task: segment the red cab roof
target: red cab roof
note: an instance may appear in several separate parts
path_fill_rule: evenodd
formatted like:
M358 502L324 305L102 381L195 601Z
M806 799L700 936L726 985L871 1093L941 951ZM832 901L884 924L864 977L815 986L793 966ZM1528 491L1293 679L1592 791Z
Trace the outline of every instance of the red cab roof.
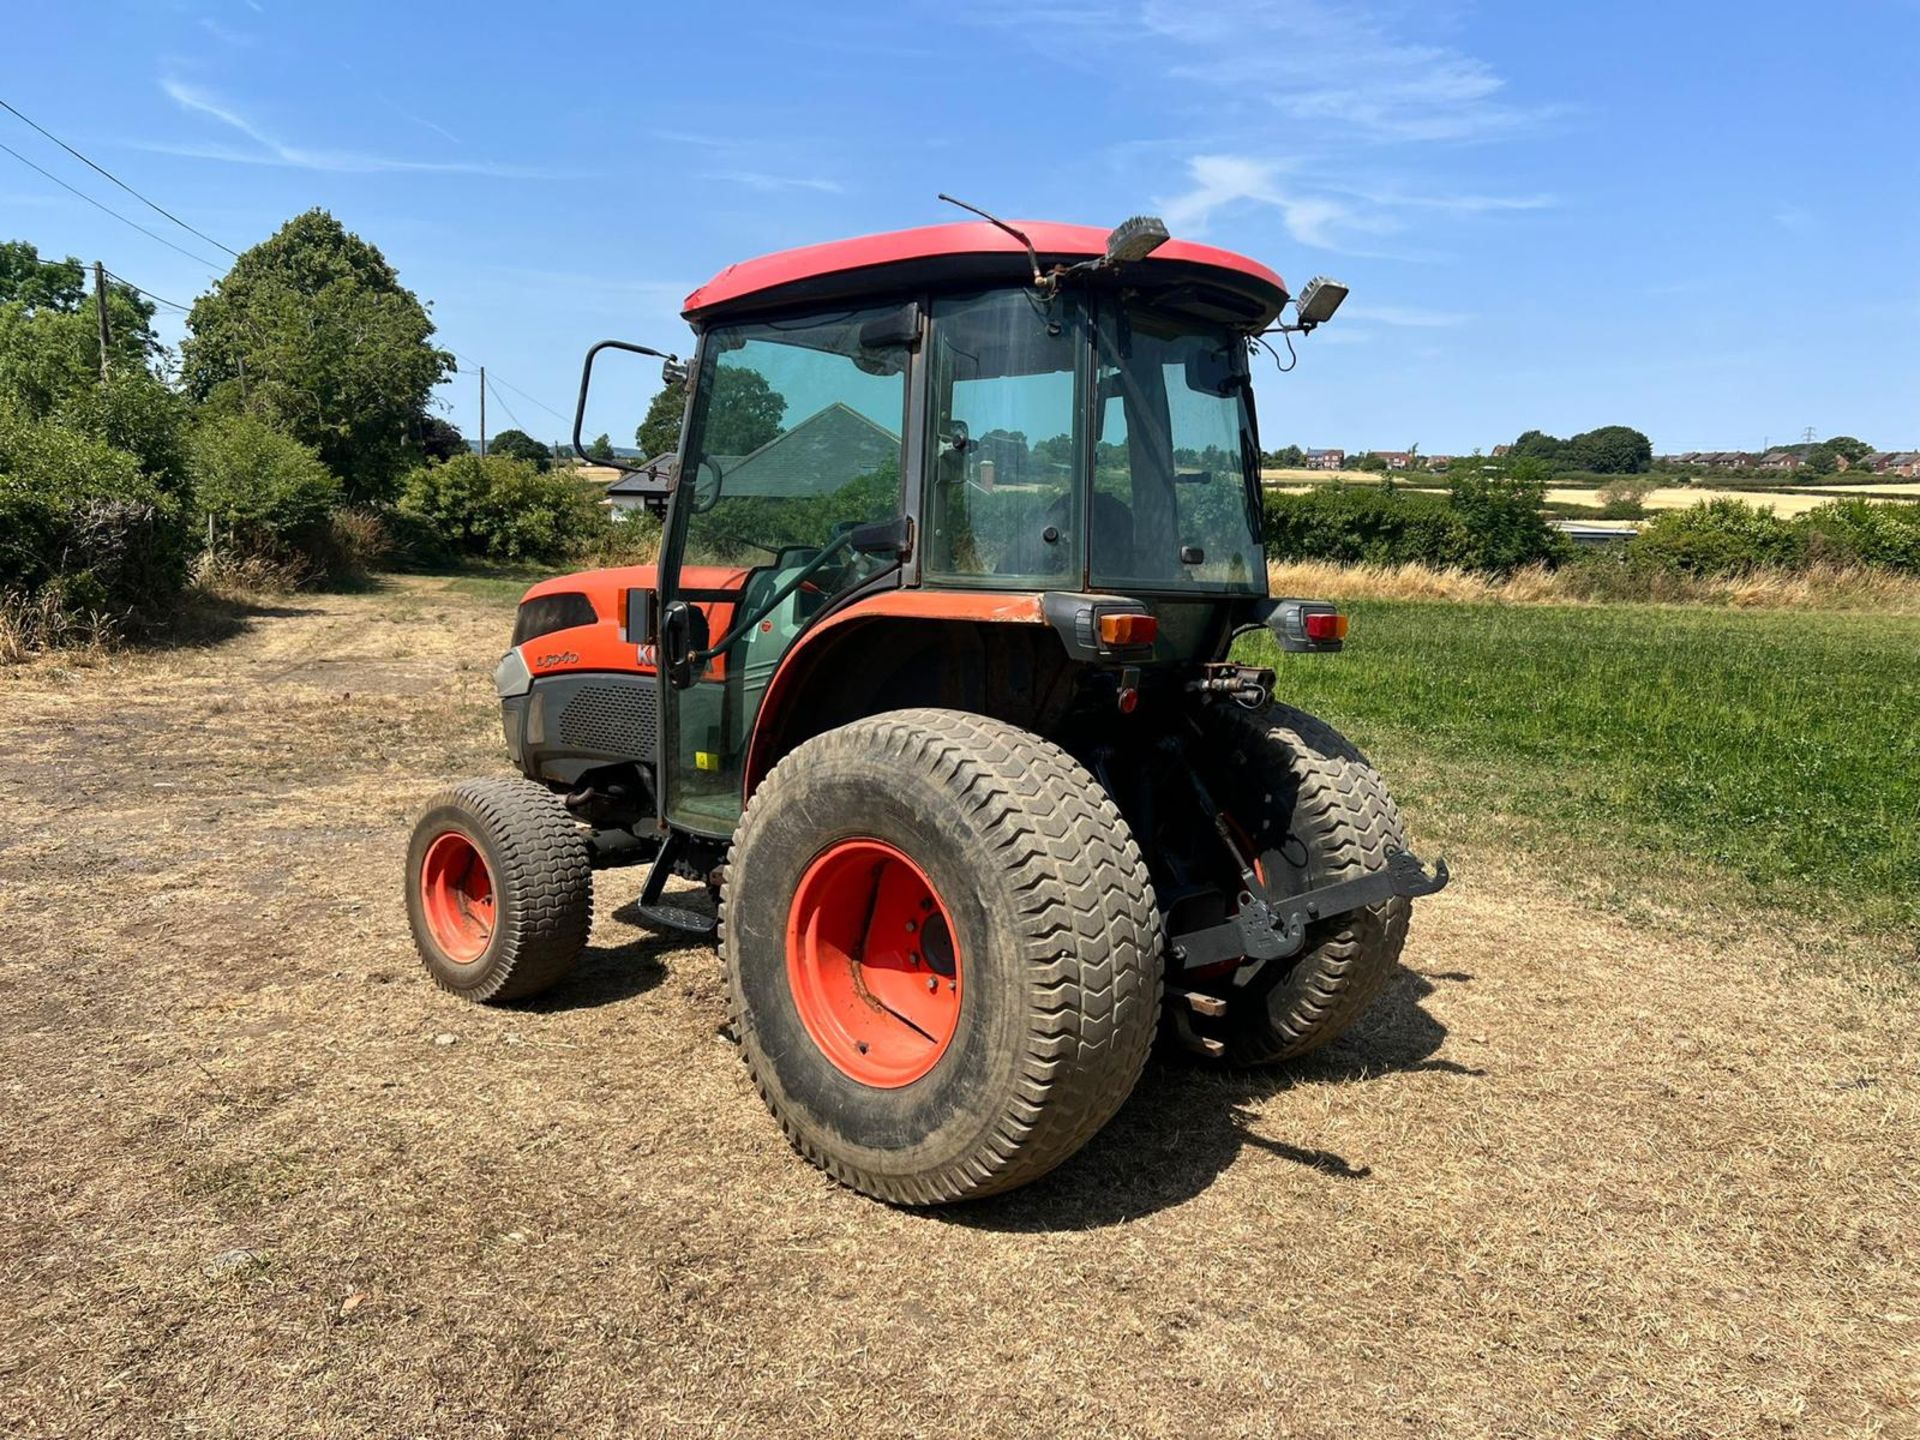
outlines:
M1026 273L1026 254L1019 241L986 221L967 221L870 235L787 250L731 265L687 297L682 314L695 321L721 310L776 303L785 298L841 297L857 286L879 286L896 277L906 284L917 271L971 278ZM1199 243L1173 239L1130 268L1129 274L1173 276L1208 271L1233 288L1259 298L1261 308L1276 311L1288 295L1281 277L1271 269L1239 254ZM1108 232L1097 227L1050 222L1016 222L1015 226L1027 233L1045 266L1057 261L1071 262L1104 254Z

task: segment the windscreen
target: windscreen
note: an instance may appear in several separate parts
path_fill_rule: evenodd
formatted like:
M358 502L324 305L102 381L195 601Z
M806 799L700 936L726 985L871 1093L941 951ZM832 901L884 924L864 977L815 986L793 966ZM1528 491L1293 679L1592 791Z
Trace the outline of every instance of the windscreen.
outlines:
M1246 392L1244 340L1229 330L1196 329L1192 321L1110 303L1101 308L1096 325L1096 349L1092 500L1089 547L1091 582L1101 589L1201 588L1264 592L1264 575L1253 465L1257 464Z

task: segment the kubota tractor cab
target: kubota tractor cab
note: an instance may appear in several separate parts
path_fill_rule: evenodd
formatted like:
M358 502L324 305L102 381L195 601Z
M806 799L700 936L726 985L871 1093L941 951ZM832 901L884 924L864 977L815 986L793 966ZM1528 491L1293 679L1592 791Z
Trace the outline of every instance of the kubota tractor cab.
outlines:
M1331 604L1268 596L1249 352L1293 304L1295 332L1324 320L1345 290L1318 283L1297 301L1264 265L1133 220L1115 231L984 219L809 247L729 267L686 301L698 348L688 366L662 356L689 391L678 457L621 481L664 518L659 564L574 574L532 587L497 675L508 751L524 779L471 781L435 797L416 830L406 876L413 931L430 974L445 988L478 1001L521 998L560 980L588 939L593 870L650 864L634 914L656 928L718 938L738 1041L757 1086L797 1149L846 1184L892 1202L931 1203L993 1193L1029 1181L1069 1156L1113 1114L1136 1081L1155 1033L1232 1063L1280 1062L1322 1044L1354 1019L1397 963L1413 898L1446 883L1408 852L1394 805L1363 755L1320 720L1273 701L1274 673L1229 658L1235 635L1264 627L1288 655L1340 650L1347 624ZM718 916L663 899L672 874L706 884Z

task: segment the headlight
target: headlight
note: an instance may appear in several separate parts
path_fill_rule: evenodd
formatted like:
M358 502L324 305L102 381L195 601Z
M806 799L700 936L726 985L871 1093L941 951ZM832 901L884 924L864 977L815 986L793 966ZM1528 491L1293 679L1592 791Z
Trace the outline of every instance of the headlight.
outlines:
M515 648L507 651L496 668L494 679L497 693L502 699L525 694L531 689L532 675L519 650Z

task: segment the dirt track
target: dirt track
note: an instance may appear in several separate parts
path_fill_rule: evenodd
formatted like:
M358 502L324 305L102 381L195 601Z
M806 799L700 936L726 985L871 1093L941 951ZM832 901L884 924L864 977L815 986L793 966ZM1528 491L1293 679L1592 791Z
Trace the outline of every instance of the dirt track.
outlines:
M0 1434L423 1435L1912 1435L1920 1432L1920 1047L1910 992L1861 969L1792 953L1779 938L1690 932L1583 906L1493 855L1467 855L1456 887L1418 912L1406 971L1359 1032L1309 1068L1265 1077L1157 1063L1117 1122L1075 1162L1033 1190L952 1214L891 1211L837 1189L787 1151L719 1032L724 1006L712 955L669 947L616 918L639 873L605 876L594 948L573 984L523 1010L463 1008L418 974L400 908L398 864L414 804L443 779L502 768L488 671L507 624L503 607L410 582L372 596L299 598L213 650L6 672L0 791Z

